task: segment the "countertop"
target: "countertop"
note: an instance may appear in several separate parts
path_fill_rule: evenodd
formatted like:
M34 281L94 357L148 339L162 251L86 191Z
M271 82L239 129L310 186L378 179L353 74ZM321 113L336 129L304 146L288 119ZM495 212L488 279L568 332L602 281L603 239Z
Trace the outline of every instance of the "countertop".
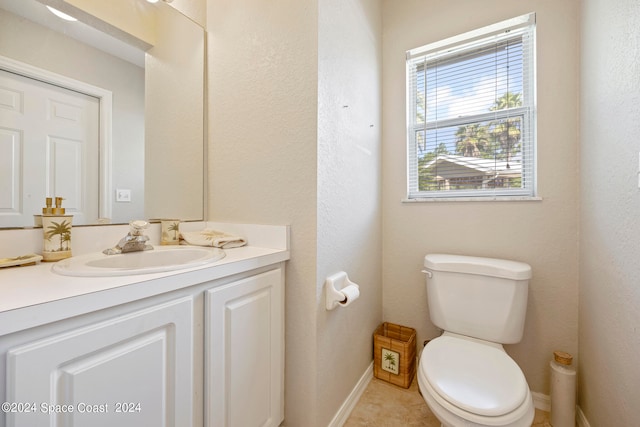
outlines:
M226 256L222 259L210 264L168 272L112 277L79 277L63 276L52 272L52 263L40 263L34 266L4 268L0 270L0 336L21 329L58 320L58 312L64 313L64 317L69 317L148 297L244 272L285 261L290 258L287 250L247 246L225 250Z
M243 226L242 231L259 235L254 240L258 245L251 245L251 237L247 246L224 250L227 256L213 263L173 271L147 274L106 277L76 277L59 275L52 271L53 263L41 263L31 266L0 268L0 336L20 330L83 314L124 303L165 293L279 263L288 260L290 256L288 248L288 227L270 226ZM275 235L276 239L261 237ZM274 239L277 244L271 244Z

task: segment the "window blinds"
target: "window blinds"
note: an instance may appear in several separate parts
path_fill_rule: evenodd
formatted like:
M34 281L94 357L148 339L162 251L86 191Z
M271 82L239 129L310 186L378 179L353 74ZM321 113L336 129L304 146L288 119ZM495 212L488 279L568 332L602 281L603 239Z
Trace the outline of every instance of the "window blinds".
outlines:
M535 189L535 14L529 14L407 52L407 90L408 190L409 198L505 196L534 196Z

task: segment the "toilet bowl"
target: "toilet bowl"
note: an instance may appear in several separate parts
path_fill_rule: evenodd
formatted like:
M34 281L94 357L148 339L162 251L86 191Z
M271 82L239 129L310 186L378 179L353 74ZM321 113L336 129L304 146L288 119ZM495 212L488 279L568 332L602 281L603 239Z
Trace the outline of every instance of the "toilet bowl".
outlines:
M445 332L442 336L431 341L423 350L418 369L418 385L423 397L434 414L447 427L472 427L493 426L530 427L535 414L531 393L520 367L507 355L501 345Z
M433 324L444 331L441 336L430 341L423 349L418 369L418 384L423 397L435 416L447 427L480 427L489 426L530 427L535 414L532 397L524 375L516 362L504 351L503 344L516 344L523 336L527 302L528 283L532 275L529 264L516 261L445 254L431 254L424 257L429 315Z

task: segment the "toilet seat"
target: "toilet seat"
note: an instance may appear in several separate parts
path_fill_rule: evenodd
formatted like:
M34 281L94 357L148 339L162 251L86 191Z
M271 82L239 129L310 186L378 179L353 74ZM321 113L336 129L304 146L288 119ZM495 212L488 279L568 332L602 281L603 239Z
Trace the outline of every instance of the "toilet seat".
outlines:
M446 425L501 426L530 426L534 413L532 398L525 378L517 364L507 355L501 345L445 332L444 335L431 341L423 350L418 371L418 381L422 394L433 411Z
M425 371L427 379L437 393L452 404L466 411L485 416L499 416L512 411L521 405L527 394L528 386L520 368L502 349L489 345L450 336L443 336L431 342L423 350L422 362L430 369Z

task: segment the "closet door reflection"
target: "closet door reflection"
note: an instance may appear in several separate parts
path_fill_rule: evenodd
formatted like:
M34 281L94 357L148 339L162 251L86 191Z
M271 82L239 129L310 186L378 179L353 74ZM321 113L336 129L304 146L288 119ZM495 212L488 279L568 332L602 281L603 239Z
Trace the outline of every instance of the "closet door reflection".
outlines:
M96 98L16 74L0 70L0 177L0 227L18 227L33 224L33 215L40 212L46 197L64 196L67 213L74 215L74 224L85 224L87 220L92 221L98 216L98 195L99 107L99 103Z

